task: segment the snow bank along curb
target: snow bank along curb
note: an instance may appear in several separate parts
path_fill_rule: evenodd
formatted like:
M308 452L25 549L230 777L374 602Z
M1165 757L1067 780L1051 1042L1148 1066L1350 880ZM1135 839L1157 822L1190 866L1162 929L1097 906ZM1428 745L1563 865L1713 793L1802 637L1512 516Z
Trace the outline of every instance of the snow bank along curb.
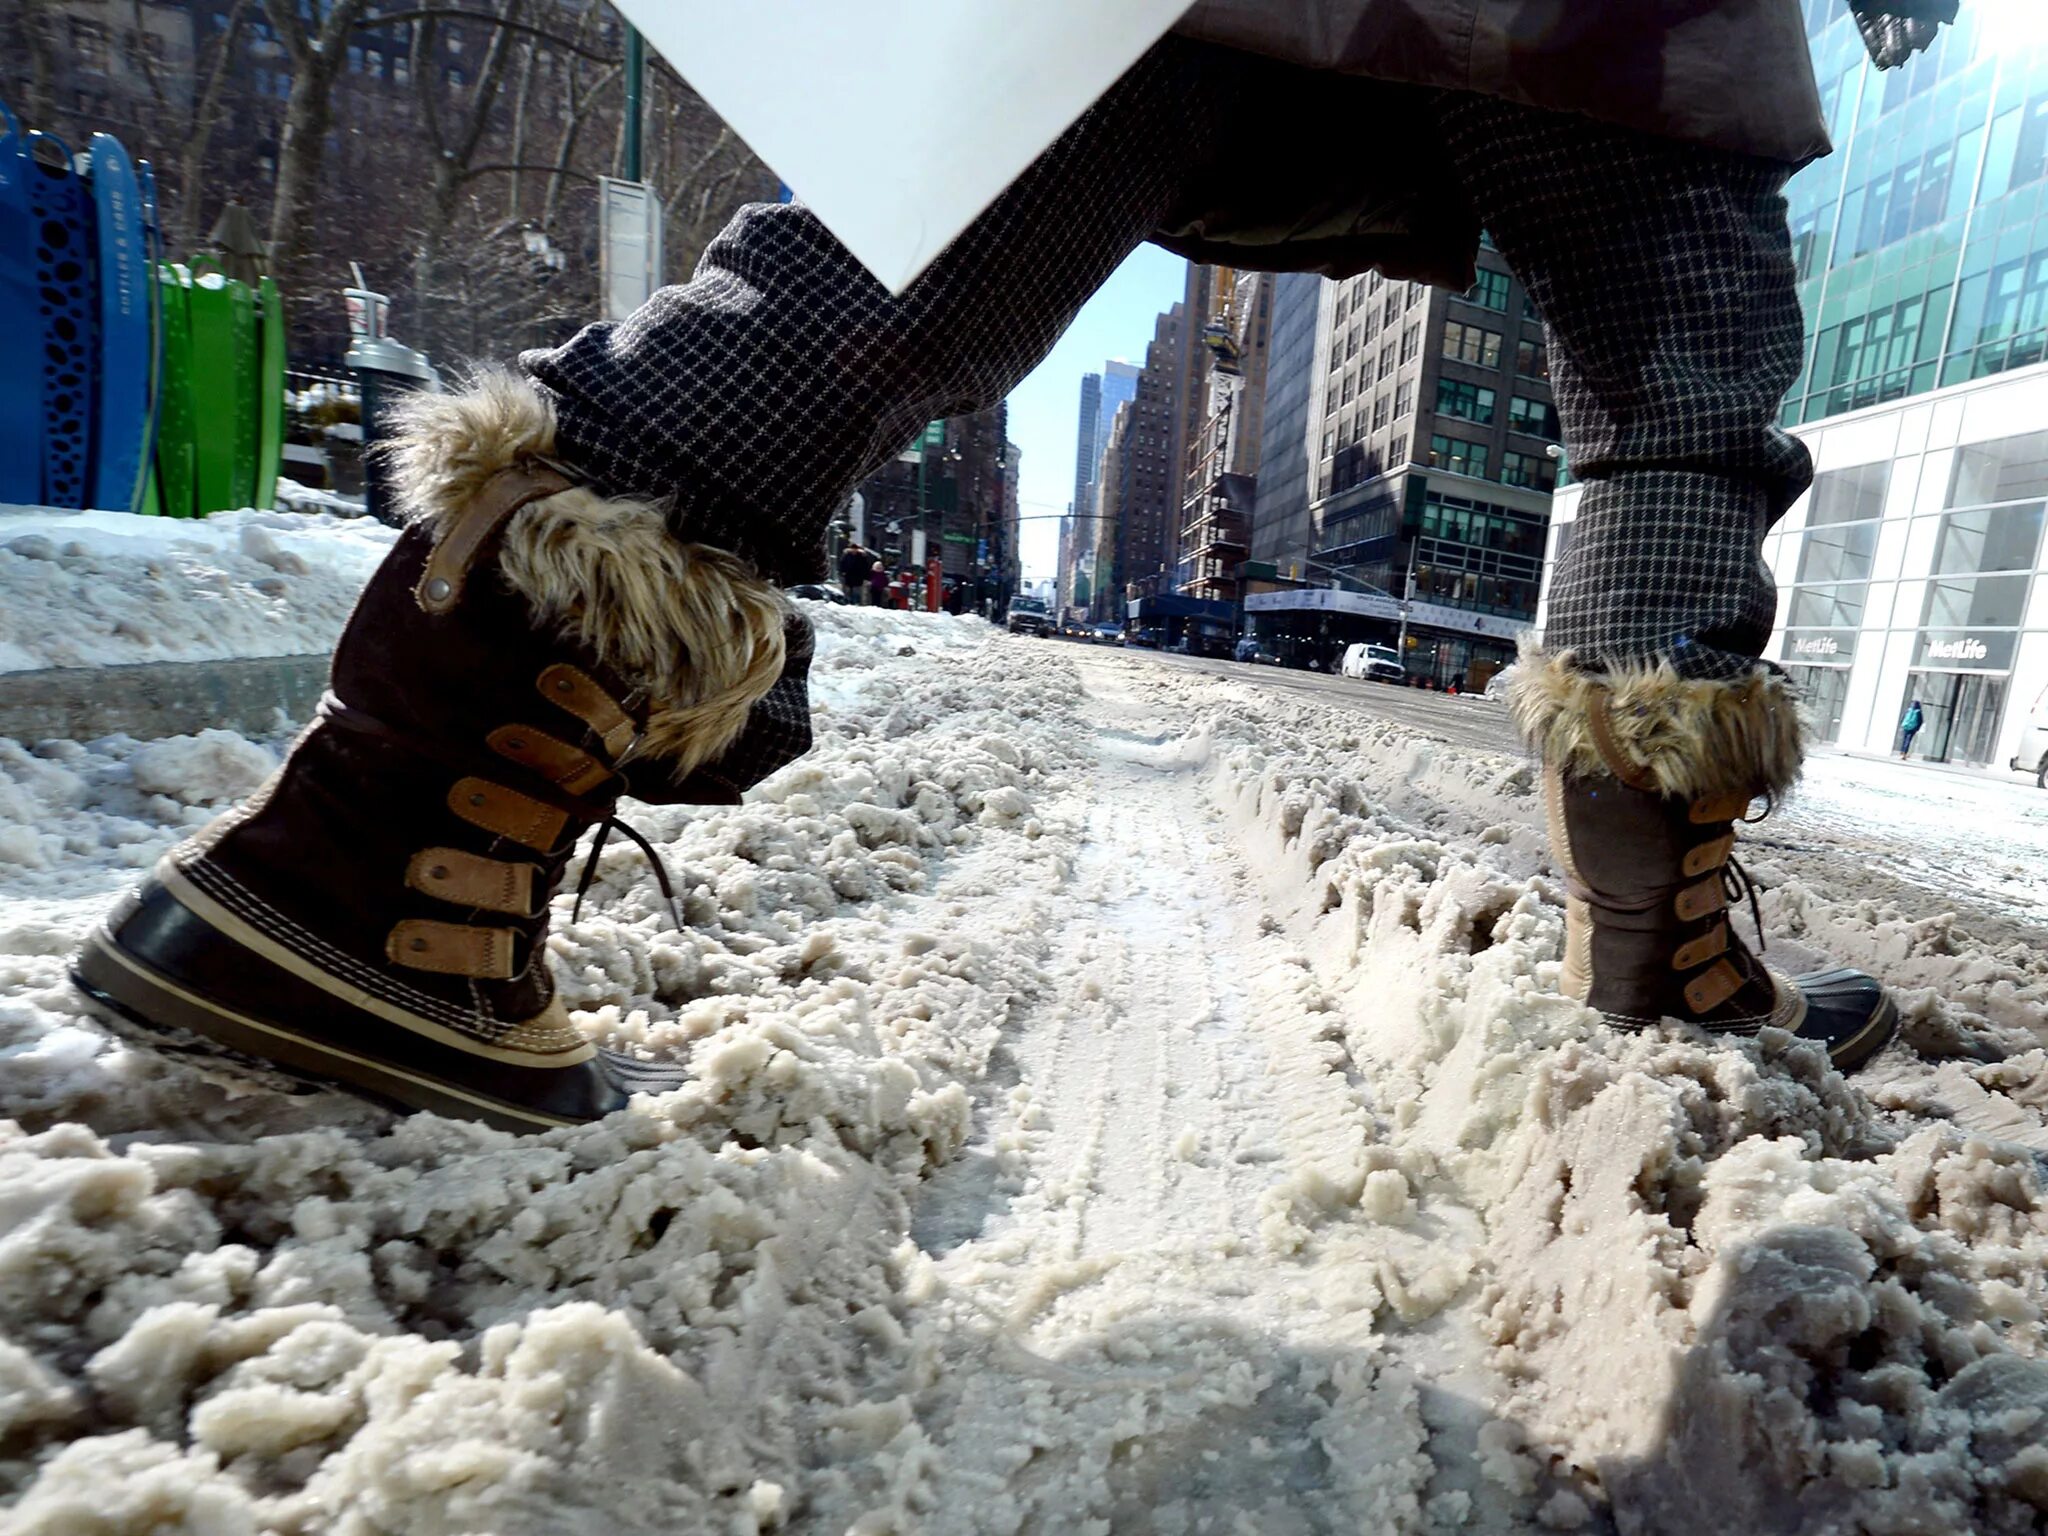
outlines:
M103 512L73 513L0 509L0 673L166 661L201 662L235 658L314 655L330 652L362 585L396 537L396 531L370 520L244 510L186 521Z
M0 737L32 743L49 739L90 740L119 733L140 738L186 735L213 728L256 734L276 733L290 723L308 720L327 684L330 656L324 655L243 658L201 663L155 663L0 673Z

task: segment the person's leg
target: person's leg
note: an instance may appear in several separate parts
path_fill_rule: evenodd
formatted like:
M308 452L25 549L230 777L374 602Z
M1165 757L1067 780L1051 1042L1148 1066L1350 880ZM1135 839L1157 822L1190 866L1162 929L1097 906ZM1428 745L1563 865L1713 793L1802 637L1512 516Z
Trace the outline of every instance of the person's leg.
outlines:
M899 297L891 297L804 206L751 205L709 246L691 282L661 291L624 323L591 325L562 348L524 354L520 364L553 402L562 454L578 472L609 493L672 497L677 533L740 553L780 582L815 579L825 523L865 474L900 450L927 421L995 405L1046 354L1083 302L1149 232L1159 227L1229 131L1240 56L1170 38L1152 50Z
M1771 1024L1825 1039L1838 1062L1851 1066L1881 1047L1895 1026L1896 1008L1872 979L1842 970L1792 982L1756 962L1726 922L1734 825L1754 797L1782 795L1797 777L1804 747L1797 706L1782 673L1758 660L1773 626L1777 591L1760 553L1763 535L1812 479L1806 448L1775 425L1783 394L1797 374L1804 338L1782 193L1789 167L1491 99L1446 92L1436 106L1449 151L1481 221L1524 282L1547 323L1552 383L1572 471L1585 483L1571 546L1553 582L1543 648L1525 653L1513 695L1518 722L1544 755L1552 834L1571 889L1564 986L1621 1023L1677 1017L1736 1034Z
M626 323L591 327L561 350L527 359L535 380L490 374L458 394L413 397L396 473L415 519L369 584L336 652L331 697L266 790L169 856L84 945L73 974L108 1010L166 1038L166 1027L397 1103L529 1130L594 1118L623 1105L629 1092L677 1085L680 1069L592 1050L555 997L545 941L551 901L583 830L611 825L616 800L724 802L809 747L809 631L770 582L823 576L823 528L861 474L899 448L926 419L994 402L1048 350L1075 310L1192 183L1234 112L1223 55L1172 40L1151 51L908 290L893 299L800 207L749 208L718 238L691 283L665 290Z

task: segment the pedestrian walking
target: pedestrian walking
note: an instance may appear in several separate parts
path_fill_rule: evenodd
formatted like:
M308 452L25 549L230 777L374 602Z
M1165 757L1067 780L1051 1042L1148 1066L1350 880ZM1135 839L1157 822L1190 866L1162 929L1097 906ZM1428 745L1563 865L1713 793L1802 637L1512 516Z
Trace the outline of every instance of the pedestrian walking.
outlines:
M616 800L725 802L808 748L810 633L776 586L821 578L825 521L929 420L995 405L1043 358L1077 310L1140 241L1241 268L1388 274L1467 289L1484 229L1543 316L1565 449L1584 490L1573 541L1557 572L1544 644L1517 668L1513 715L1543 758L1550 832L1569 891L1561 987L1626 1028L1673 1018L1730 1035L1774 1027L1821 1043L1848 1068L1894 1032L1897 1009L1873 977L1839 968L1795 980L1761 962L1728 924L1735 822L1797 778L1805 744L1787 677L1761 659L1777 603L1761 540L1812 479L1808 451L1776 423L1804 345L1783 186L1829 146L1798 1L1201 0L898 296L877 282L801 203L746 207L707 248L692 280L451 394L411 396L393 467L413 520L368 586L336 654L329 701L259 798L174 852L93 938L76 965L83 986L125 1012L396 1101L527 1130L590 1119L683 1078L679 1069L594 1050L570 1024L547 970L549 901L585 828L617 829ZM1955 0L1854 0L1873 58L1894 65L1928 42Z
M1909 758L1914 740L1924 724L1924 714L1921 701L1915 697L1910 703L1901 721L1900 730L1900 760Z
M858 605L867 600L868 574L876 559L875 553L857 541L852 541L843 549L838 562L838 572L843 593L849 602Z
M884 563L877 557L870 567L867 578L869 602L873 606L881 607L886 605L889 591L889 577Z

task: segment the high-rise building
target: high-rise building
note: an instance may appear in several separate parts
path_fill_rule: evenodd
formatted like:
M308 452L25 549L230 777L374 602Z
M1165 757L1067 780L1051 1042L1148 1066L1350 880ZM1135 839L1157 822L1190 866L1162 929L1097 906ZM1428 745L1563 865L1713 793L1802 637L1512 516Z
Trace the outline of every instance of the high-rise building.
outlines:
M1105 362L1101 375L1100 392L1100 414L1097 438L1097 460L1105 448L1118 406L1134 398L1141 367L1120 358Z
M1329 664L1348 640L1406 641L1404 660L1410 674L1475 685L1513 657L1514 636L1536 613L1551 492L1555 484L1557 424L1548 383L1547 348L1539 316L1503 260L1487 243L1479 254L1477 281L1463 295L1368 274L1331 285L1318 313L1305 412L1306 518L1273 495L1275 522L1298 535L1264 537L1253 562L1301 584L1247 595L1246 616L1284 653ZM1302 409L1300 381L1268 366L1278 449L1281 424ZM1283 338L1290 366L1297 369L1307 297L1292 290Z
M1795 260L1809 329L1806 367L1785 403L1783 420L1814 454L1816 482L1766 537L1763 552L1779 583L1778 625L1765 651L1802 689L1819 739L1856 751L1895 752L1899 718L1918 699L1925 721L1913 757L2039 773L2040 749L2015 762L2048 702L2048 361L2048 30L2036 8L1968 6L1932 49L1892 73L1872 68L1847 14L1810 2L1807 29L1837 152L1800 172L1788 190ZM1549 553L1552 570L1571 543L1582 489L1572 485L1557 496Z
M1807 0L1807 27L1835 152L1798 173L1787 192L1801 298L1809 326L1806 364L1785 405L1786 423L1809 421L2042 361L2048 354L2048 213L2042 205L2048 158L2048 26L2018 8L1968 4L1928 51L1894 72L1872 68L1848 9Z
M1184 479L1176 584L1183 599L1220 605L1221 612L1190 611L1182 616L1226 644L1237 628L1242 566L1250 552L1250 531L1261 448L1274 283L1270 275L1220 272L1211 279L1212 321L1203 328L1198 354L1203 367L1189 393L1199 396L1204 410L1187 449L1188 468Z
M1311 521L1311 444L1320 437L1314 430L1313 409L1323 377L1314 360L1336 286L1311 273L1282 274L1275 280L1261 438L1260 463L1251 528L1251 571L1246 573L1248 585L1279 578L1298 582L1306 573L1301 561L1314 542Z
M1131 398L1117 408L1100 479L1094 607L1099 618L1122 623L1131 600L1170 589L1181 476L1173 464L1172 442L1181 407L1180 375L1185 319L1184 307L1178 303L1159 317Z
M1077 443L1074 487L1069 514L1079 513L1087 504L1099 462L1102 443L1102 374L1088 372L1081 380L1077 428Z

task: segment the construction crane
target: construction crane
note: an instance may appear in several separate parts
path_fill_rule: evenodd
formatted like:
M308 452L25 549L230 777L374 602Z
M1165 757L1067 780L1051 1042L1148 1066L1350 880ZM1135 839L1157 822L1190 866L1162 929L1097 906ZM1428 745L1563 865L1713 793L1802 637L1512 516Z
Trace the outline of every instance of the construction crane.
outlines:
M1202 344L1214 353L1217 366L1235 373L1239 364L1239 347L1235 322L1235 295L1237 276L1236 269L1218 266L1215 270L1215 280L1212 286L1208 317L1202 331Z

